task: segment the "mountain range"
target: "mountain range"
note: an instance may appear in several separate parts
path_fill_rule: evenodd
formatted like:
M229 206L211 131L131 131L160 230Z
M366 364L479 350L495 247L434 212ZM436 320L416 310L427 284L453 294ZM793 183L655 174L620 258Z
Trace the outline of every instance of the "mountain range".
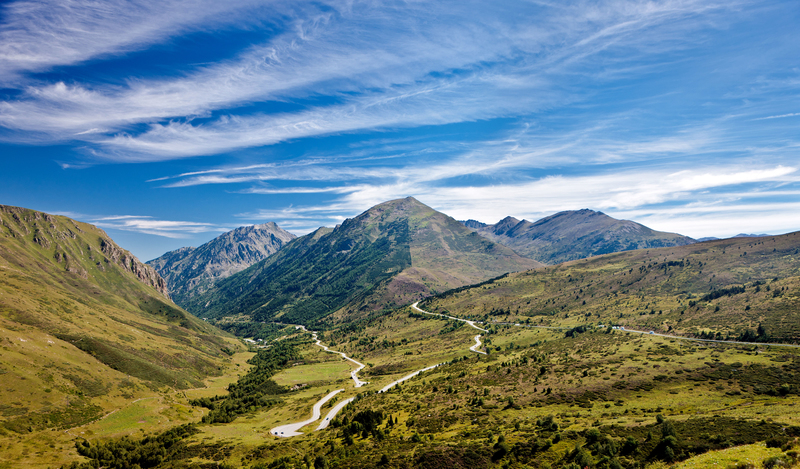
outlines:
M181 467L250 461L254 467L498 467L502 465L570 467L611 467L607 449L627 446L618 467L639 467L651 460L676 460L728 446L727 437L746 444L800 435L791 418L800 384L800 360L789 344L798 340L799 233L755 238L747 237L654 248L646 243L687 241L591 211L564 212L533 223L507 218L492 226L473 221L461 223L409 197L380 204L338 226L293 239L273 224L239 228L200 247L177 250L150 262L181 282L178 289L96 227L64 217L16 207L0 206L0 440L4 453L3 467L52 467L75 461L77 467ZM365 364L363 396L346 405L327 431L304 430L305 437L286 440L271 436L269 429L306 418L310 407L333 389L345 388L344 397L358 394L347 376L354 368L335 354L319 350L322 343ZM241 336L255 332L280 345L245 354L237 340L172 303L170 292L203 318L241 315ZM573 238L575 250L593 257L547 266L479 234L482 229L501 239L527 243L556 258ZM414 370L426 372L385 393L373 392ZM324 328L314 346L307 333L286 323ZM601 255L597 251L637 244L646 248ZM390 423L365 433L363 424L388 417ZM553 406L571 409L569 417L554 421ZM692 341L747 341L744 347ZM403 306L417 301L426 313ZM487 442L485 431L500 436ZM680 437L664 436L665 427Z
M465 226L476 231L480 235L511 248L522 255L550 265L608 253L639 249L687 245L696 241L680 234L656 231L633 221L615 219L601 212L585 209L574 211L563 211L534 222L507 217L492 226L473 220L463 222Z
M273 222L263 224L241 227L225 233L199 247L185 247L165 254L148 262L167 282L169 291L176 303L183 304L193 295L203 293L218 281L242 270L272 255L296 236L284 230Z
M245 270L222 281L186 302L185 307L201 317L245 314L259 320L275 320L306 323L340 310L348 317L382 309L389 309L448 289L478 282L510 272L538 267L543 264L517 254L507 247L483 238L452 218L409 197L380 204L332 229L321 228L288 244L274 255Z

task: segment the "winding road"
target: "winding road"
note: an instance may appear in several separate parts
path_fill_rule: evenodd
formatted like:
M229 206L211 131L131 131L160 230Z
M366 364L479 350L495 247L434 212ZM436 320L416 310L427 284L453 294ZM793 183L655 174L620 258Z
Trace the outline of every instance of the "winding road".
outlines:
M303 435L298 430L303 427L318 420L321 414L321 407L338 393L344 390L340 389L330 393L313 405L312 410L312 418L301 422L293 423L273 428L270 432L272 434L279 437L290 437Z
M418 305L419 302L416 302L410 306L415 310L421 313L436 316L438 316L450 319L467 323L470 326L483 332L488 333L489 331L480 327L478 327L474 321L454 317L438 313L434 313L428 312L419 308ZM477 350L482 345L480 340L481 334L475 336L476 345L471 346L469 350L478 353L486 355L485 351Z
M328 346L323 345L319 339L318 340L317 332L312 331L308 331L304 326L300 325L295 325L296 329L301 329L306 332L310 332L311 333L316 345L320 347L327 352L341 355L345 359L353 363L359 367L355 370L351 371L351 377L354 381L356 388L361 387L369 382L362 381L357 377L357 373L363 369L365 365L349 357L341 351L330 350Z
M625 332L636 333L674 339L699 342L729 344L744 345L769 346L795 348L800 348L800 345L795 344L775 343L750 342L712 339L707 339L693 338L673 335L658 333L651 331L642 331L620 327L615 329Z
M330 410L323 421L322 420L316 430L321 430L327 428L328 426L335 417L344 407L355 399L355 397L351 397L347 399L340 402L334 407Z
M387 385L377 393L383 393L400 383L414 377L423 372L431 370L437 367L442 365L442 363L433 365L423 369L418 370L395 381Z
M286 437L299 436L304 434L296 431L303 427L318 420L321 414L321 408L328 400L345 389L340 389L330 393L315 404L312 409L312 418L304 421L288 424L274 428L269 432L273 435L280 437ZM307 329L302 325L295 325L296 329L311 333L316 345L320 347L326 352L333 353L340 355L345 359L359 366L349 374L354 381L356 389L369 383L359 379L356 374L363 369L365 365L349 357L344 353L330 349L329 347L322 344L318 337L318 333ZM328 412L325 418L315 430L321 430L326 428L335 417L344 407L356 398L352 397L340 402Z
M322 406L343 389L339 389L330 393L315 404L312 409L312 418L304 421L288 424L273 428L269 433L278 437L290 437L303 435L298 430L303 427L318 420L320 416ZM316 345L320 347L326 352L338 354L359 367L351 372L351 377L354 381L356 389L369 383L359 379L356 374L366 366L341 352L333 350L321 343L316 332L310 331L301 325L295 325L296 329L311 333ZM348 404L356 398L352 397L340 402L329 411L324 420L323 419L315 430L321 430L327 428L336 415ZM440 363L416 371L386 385L378 393L386 392L395 386L422 373L433 369L444 364ZM436 313L431 313L418 308L418 302L410 306L418 312L426 314L464 322L474 328L486 333L490 331L479 327L472 321ZM481 334L477 334L474 339L476 343L470 347L470 351L486 355L485 351L477 350L482 344L480 340Z

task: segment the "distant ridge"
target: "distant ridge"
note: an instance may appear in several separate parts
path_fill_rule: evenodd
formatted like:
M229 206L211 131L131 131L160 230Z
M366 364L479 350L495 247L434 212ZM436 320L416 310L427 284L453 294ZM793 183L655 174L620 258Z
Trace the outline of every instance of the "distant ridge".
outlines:
M507 217L495 224L474 228L479 234L511 248L523 255L547 264L555 264L602 254L638 249L686 245L696 242L691 238L673 233L659 232L632 221L615 219L603 213L587 209L560 212L535 222ZM472 227L479 226L480 222L471 221Z
M488 226L488 224L480 222L476 220L470 219L471 220L461 221L462 225L463 224L468 228L474 229L478 229L483 228Z
M259 320L279 319L284 322L310 323L337 311L344 317L365 315L371 311L393 308L441 291L482 281L510 272L530 269L543 264L518 255L509 248L479 236L454 219L409 197L379 204L356 217L345 221L335 229L323 228L293 241L271 257L218 283L203 294L193 298L187 306L194 313L204 317L214 317L237 314L248 314Z
M742 238L759 237L774 236L769 234L751 234L739 233L731 238ZM698 238L696 241L700 242L718 240L724 238L712 237L704 237L702 238Z
M220 280L225 278L269 257L296 236L284 230L272 221L264 224L240 227L225 233L199 247L185 247L165 254L146 263L158 271L166 280L170 292L177 303L183 305L193 296L203 292Z

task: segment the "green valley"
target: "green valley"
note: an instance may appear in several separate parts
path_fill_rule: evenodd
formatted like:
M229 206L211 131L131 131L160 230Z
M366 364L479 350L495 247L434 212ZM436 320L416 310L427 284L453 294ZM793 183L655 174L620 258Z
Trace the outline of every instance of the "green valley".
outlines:
M408 201L381 206L357 220L362 239L327 237L348 226L297 239L269 258L209 289L229 300L217 306L218 317L203 322L186 314L151 286L100 256L102 232L69 220L28 212L16 212L30 233L6 236L19 242L47 222L50 247L29 240L15 250L28 256L4 256L5 296L17 291L17 305L36 297L40 306L75 300L72 310L29 307L27 315L51 318L48 324L18 321L22 315L5 302L4 382L6 396L1 444L22 462L5 466L209 468L214 467L279 468L624 468L715 467L788 467L797 466L800 447L800 351L796 327L800 292L800 234L732 239L615 253L512 273L497 272L466 285L469 269L487 262L486 251L506 252L479 239L450 237L413 201L409 218L385 218L397 210L409 212ZM393 289L396 265L407 277L434 270L438 249L454 255L441 261L463 276L450 290ZM149 343L110 339L122 317L130 329L135 315L140 336L148 333ZM79 283L54 253L62 251L88 272ZM253 295L254 309L234 308L233 284ZM28 258L51 267L19 284ZM77 297L78 289L97 285L101 277L105 300ZM262 272L278 272L277 258L296 266L264 284ZM77 318L85 324L79 345L65 340ZM338 305L333 309L304 309L296 305L313 300ZM82 230L72 244L58 238L65 228ZM19 294L49 282L48 295ZM249 340L237 341L214 327L214 323ZM277 295L265 305L257 287ZM24 396L25 380L42 390ZM285 428L307 421L296 436ZM54 286L77 285L69 296ZM272 300L284 306L267 315ZM86 250L95 235L98 252ZM318 328L314 335L296 323ZM349 284L356 293L339 294ZM417 243L404 244L413 232ZM349 281L336 286L338 274Z

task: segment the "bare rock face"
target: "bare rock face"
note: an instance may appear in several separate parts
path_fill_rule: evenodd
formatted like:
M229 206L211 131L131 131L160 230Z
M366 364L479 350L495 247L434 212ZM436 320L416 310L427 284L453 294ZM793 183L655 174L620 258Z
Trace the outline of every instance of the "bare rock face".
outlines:
M223 234L199 247L185 247L167 253L147 263L158 271L166 280L173 299L179 304L183 305L190 298L205 291L218 281L243 270L271 256L296 236L284 230L272 221L264 224L241 227Z
M169 298L169 291L166 281L159 275L155 269L150 266L143 263L129 252L121 248L112 241L101 237L100 240L100 248L102 253L108 258L116 264L136 276L141 282L151 286Z

